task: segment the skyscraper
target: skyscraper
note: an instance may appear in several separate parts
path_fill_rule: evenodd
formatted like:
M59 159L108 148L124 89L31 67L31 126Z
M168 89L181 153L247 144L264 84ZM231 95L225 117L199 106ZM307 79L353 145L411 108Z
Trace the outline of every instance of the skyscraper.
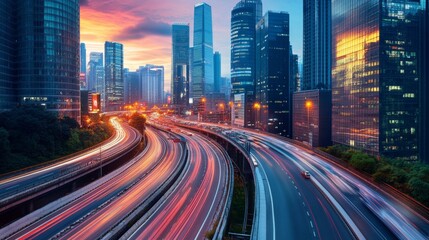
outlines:
M107 111L115 111L120 110L124 103L124 90L123 67L123 45L119 43L106 41L105 44L105 98L106 102L105 106Z
M262 4L261 0L242 0L236 4L231 13L231 71L232 95L239 94L244 94L244 99L242 95L238 96L238 98L243 99L245 105L244 110L244 114L240 115L245 118L239 121L243 122L243 126L248 127L254 126L253 106L255 86L255 62L256 58L255 54L256 42L256 32L255 27L257 23L262 17Z
M16 25L14 24L16 21L15 17L16 7L17 3L13 0L0 1L0 57L0 111L10 109L17 105L16 90L16 75L15 70L16 44L14 40L16 39Z
M161 105L165 102L163 101L164 91L164 66L159 66L151 65L147 65L139 68L139 72L141 87L142 102L146 103L148 106Z
M124 94L125 104L135 104L133 103L138 102L142 99L141 88L141 82L139 76L139 71L131 71L130 72L128 68L124 69Z
M82 73L86 74L86 48L85 43L80 43L80 73Z
M291 109L290 78L290 58L289 21L289 14L284 12L267 12L256 26L256 98L255 111L257 127L269 132L278 134L287 137L291 137L292 126L291 123Z
M194 29L193 48L192 81L192 95L194 103L198 103L203 96L214 91L213 57L213 43L212 20L211 6L205 3L195 5L194 11Z
M171 85L172 93L172 97L173 104L178 106L182 108L188 105L189 101L189 47L190 43L189 36L189 24L173 24L172 29L172 54L173 52L172 61L172 87Z
M101 93L100 89L101 88L96 86L100 84L96 82L100 79L100 68L104 70L103 61L103 53L101 52L91 52L89 56L90 56L90 58L88 63L87 76L86 74L87 80L87 89L90 91L95 91ZM101 75L104 76L104 73Z
M8 109L19 104L42 105L49 111L57 112L59 116L67 116L72 117L79 121L80 117L79 45L80 41L79 28L80 23L79 16L79 0L64 1L44 0L46 1L24 0L18 2L6 0L0 3L0 37L1 41L0 48L0 109Z
M321 89L331 89L331 0L304 0L303 9L304 17L303 21L304 25L303 68L302 85L302 90Z
M214 92L219 93L221 88L222 83L221 82L221 55L219 52L215 52L214 55Z
M421 126L421 131L419 131L420 137L419 142L420 146L420 156L421 160L427 164L429 164L429 148L427 147L429 144L429 76L428 72L429 66L429 11L428 6L429 8L429 1L426 0L426 7L424 17L423 31L425 35L422 42L422 47L423 45L425 55L424 55L422 68L424 77L421 83L421 97L420 101L422 110L422 115L420 120Z
M332 137L334 142L365 150L374 154L379 154L390 157L398 157L414 160L418 159L419 149L419 143L418 139L420 118L419 93L421 78L420 62L422 51L420 42L421 6L419 1L401 0L384 1L380 0L361 0L352 2L343 0L332 2L332 124Z

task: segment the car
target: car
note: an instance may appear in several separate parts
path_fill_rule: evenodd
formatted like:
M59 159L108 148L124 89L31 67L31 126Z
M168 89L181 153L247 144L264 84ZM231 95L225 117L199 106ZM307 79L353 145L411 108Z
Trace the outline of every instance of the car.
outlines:
M310 179L310 175L309 171L302 171L301 174L304 178L309 179Z

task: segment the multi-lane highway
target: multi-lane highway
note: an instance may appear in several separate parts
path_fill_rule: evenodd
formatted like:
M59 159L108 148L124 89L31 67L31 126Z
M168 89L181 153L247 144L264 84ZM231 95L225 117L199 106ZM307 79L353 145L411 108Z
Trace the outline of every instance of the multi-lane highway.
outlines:
M120 123L117 118L112 118L110 121L115 130L114 136L107 141L96 148L82 153L59 162L27 172L23 173L19 175L0 180L0 207L0 211L6 207L18 203L17 199L25 195L32 194L37 194L48 187L58 183L67 178L77 174L99 166L104 160L121 153L139 143L142 135L137 131L125 124Z
M368 182L307 150L263 133L213 124L203 124L206 128L224 135L227 138L231 139L244 146L248 140L251 144L250 152L252 159L257 165L255 173L260 192L263 196L264 209L258 209L265 219L258 222L259 228L255 231L257 236L269 239L301 238L308 239L314 238L343 239L356 238L379 239L429 239L429 222L397 199ZM309 171L311 175L310 179L306 179L299 173L304 170ZM196 126L201 125L194 123L190 125Z
M126 233L123 239L203 239L207 233L214 227L215 222L219 219L221 211L224 206L228 189L229 174L233 174L229 167L226 157L218 145L197 134L194 134L184 131L189 150L189 164L174 188L168 196Z
M20 238L27 239L48 239L54 237L58 237L70 239L95 239L107 232L141 204L158 188L159 188L178 167L184 150L181 144L174 143L168 140L168 136L162 132L149 129L147 131L148 145L145 151L132 160L129 164L115 171L101 179L91 187L75 194L71 197L67 196L41 209L36 211L0 230L0 238L6 237L10 239L16 239ZM12 234L10 230L18 230Z

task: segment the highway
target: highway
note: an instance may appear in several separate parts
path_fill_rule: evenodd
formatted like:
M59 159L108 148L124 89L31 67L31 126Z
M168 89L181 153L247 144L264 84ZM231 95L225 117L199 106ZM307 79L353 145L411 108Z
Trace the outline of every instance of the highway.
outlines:
M328 161L308 150L293 144L288 143L270 135L254 131L214 124L203 124L203 127L216 132L244 146L248 140L251 144L250 151L252 159L257 163L256 172L257 178L262 179L261 183L257 182L265 195L264 199L265 209L261 210L266 218L262 223L257 231L258 236L268 239L309 239L313 238L336 239L364 238L369 239L429 239L429 222L397 199L366 181L335 164ZM304 170L310 171L311 176L309 180L303 178L299 173ZM178 122L196 127L202 123ZM301 201L301 208L297 207Z
M189 149L189 164L174 188L166 198L147 214L133 227L124 235L122 239L203 239L208 231L210 231L218 218L219 211L224 207L228 183L230 174L234 174L229 169L225 156L217 145L199 134L194 134L177 129L172 130L184 133Z
M0 230L0 238L7 236L8 239L45 239L54 238L77 239L95 239L107 232L148 198L176 169L180 161L184 150L181 144L173 143L165 133L148 128L146 132L148 139L148 145L144 152L137 156L125 166L100 179L91 188L74 194L72 198L66 196L47 206L30 214L6 227ZM20 229L11 235L11 229ZM26 226L21 228L23 222Z
M110 157L121 153L125 150L130 148L140 142L141 134L134 129L125 124L120 123L117 118L111 118L110 122L115 129L114 136L97 148L84 152L76 156L71 157L62 161L14 176L0 180L0 205L3 206L10 204L17 204L16 200L27 194L36 193L56 183L60 180L70 177L78 173L100 166L100 159L104 160Z

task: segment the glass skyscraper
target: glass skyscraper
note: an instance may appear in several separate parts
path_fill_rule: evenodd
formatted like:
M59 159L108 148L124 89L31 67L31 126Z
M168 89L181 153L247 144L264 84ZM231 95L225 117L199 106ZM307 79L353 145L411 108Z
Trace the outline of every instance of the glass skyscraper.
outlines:
M267 12L256 26L256 101L259 105L255 104L256 127L266 131L287 137L291 137L292 126L291 119L291 115L290 72L290 58L289 19L289 14L284 12Z
M86 73L86 48L85 43L81 43L80 46L80 73Z
M194 11L194 29L193 48L192 81L192 93L191 93L194 103L199 103L199 100L207 94L212 93L214 89L213 58L213 43L212 20L211 6L205 3L195 5Z
M164 66L147 65L139 68L139 74L141 85L141 91L142 101L151 107L155 105L159 107L163 104L164 86Z
M105 95L106 104L105 102L106 111L115 111L120 110L124 103L124 90L123 67L123 45L119 43L106 41L105 44Z
M393 0L389 1L375 0L369 0L347 1L343 0L332 2L332 122L332 137L334 142L358 148L375 154L379 154L390 157L400 157L412 160L418 159L419 149L419 133L420 110L419 103L420 94L419 89L422 80L420 67L422 56L420 26L422 18L422 6L419 1L411 0Z
M232 95L239 94L244 94L244 98L245 106L243 115L244 119L240 119L245 127L253 127L254 125L253 106L255 86L255 64L256 58L255 54L256 42L256 31L255 27L257 23L262 17L262 4L261 0L242 0L236 4L231 13L231 71Z
M17 1L2 1L1 12L6 9L8 13L2 12L1 17L2 26L0 31L7 31L6 35L9 39L2 43L0 52L5 52L12 61L13 70L6 71L16 84L16 95L18 104L42 105L49 111L57 112L59 116L68 116L80 120L80 92L79 74L80 70L79 53L80 36L79 31L79 0L47 0L43 1L27 0L19 0ZM8 46L8 42L13 43Z
M221 55L219 52L215 52L214 55L214 92L219 93L221 88Z
M178 106L183 107L187 106L189 102L189 56L190 35L189 24L173 24L172 29L172 84L172 98L173 104Z
M321 89L331 89L331 0L304 0L303 7L303 12L304 16L303 20L304 28L303 36L304 42L303 47L303 65L302 90Z

